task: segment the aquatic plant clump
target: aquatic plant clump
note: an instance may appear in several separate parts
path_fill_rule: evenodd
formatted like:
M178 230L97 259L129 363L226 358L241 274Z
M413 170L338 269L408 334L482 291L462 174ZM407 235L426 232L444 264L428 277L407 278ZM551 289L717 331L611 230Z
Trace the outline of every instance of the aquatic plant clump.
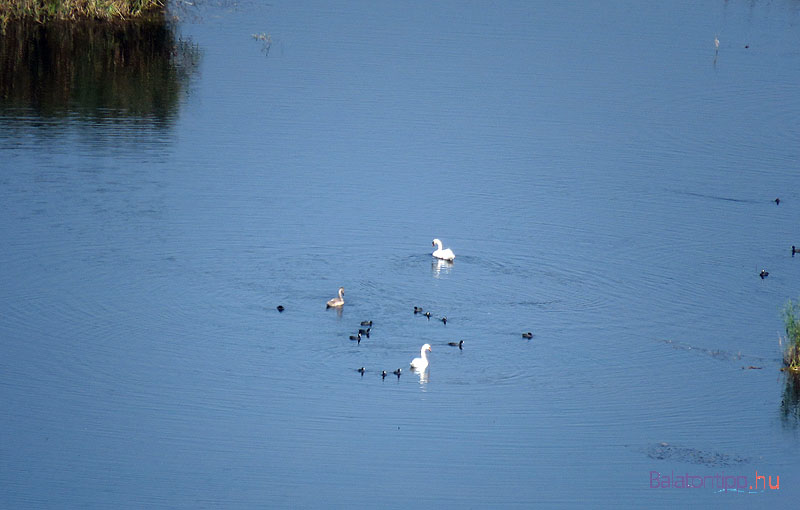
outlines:
M0 21L4 23L12 19L31 19L41 22L58 19L101 19L105 20L134 18L155 10L162 10L165 3L161 0L0 0Z
M783 315L785 326L786 338L781 340L782 346L785 339L786 344L784 348L784 364L791 370L796 371L800 371L800 299L797 303L789 300L783 309Z

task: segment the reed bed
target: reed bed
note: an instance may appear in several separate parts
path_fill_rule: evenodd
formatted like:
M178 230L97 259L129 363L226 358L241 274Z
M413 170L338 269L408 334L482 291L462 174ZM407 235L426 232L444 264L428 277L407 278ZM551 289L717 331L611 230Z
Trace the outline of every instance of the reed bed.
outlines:
M83 19L118 20L136 18L151 12L163 10L165 3L161 0L0 0L0 22L5 23L14 19L27 19L42 23L53 20Z
M789 370L796 372L800 372L800 299L796 302L789 300L783 309L783 314L786 336L780 338L780 343L783 349L784 363Z

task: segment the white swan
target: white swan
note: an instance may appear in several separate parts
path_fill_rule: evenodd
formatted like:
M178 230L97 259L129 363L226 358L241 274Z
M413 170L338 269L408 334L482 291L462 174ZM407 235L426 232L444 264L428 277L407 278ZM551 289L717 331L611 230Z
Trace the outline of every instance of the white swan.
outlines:
M435 257L441 259L450 261L454 260L455 256L452 250L448 248L446 249L442 249L442 242L438 239L434 239L432 242L432 246L436 246L438 248L431 254Z
M410 366L415 369L419 370L423 370L427 367L429 363L427 357L427 351L431 351L431 345L426 343L421 347L421 351L420 358L415 358L411 361Z
M334 307L339 307L343 306L344 302L343 296L344 294L344 288L340 287L338 290L338 297L330 299L327 303L327 308Z

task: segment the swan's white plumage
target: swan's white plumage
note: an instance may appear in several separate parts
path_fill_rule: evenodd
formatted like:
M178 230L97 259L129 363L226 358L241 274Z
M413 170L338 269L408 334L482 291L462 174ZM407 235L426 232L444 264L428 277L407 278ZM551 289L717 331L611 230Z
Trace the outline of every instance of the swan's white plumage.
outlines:
M430 344L424 344L421 348L420 358L415 358L411 361L410 366L415 369L419 370L423 370L427 367L429 363L427 357L427 352L432 350Z
M343 286L338 289L338 297L330 299L327 303L327 307L339 307L343 306L344 302L343 296L344 292Z
M455 257L455 255L451 249L442 249L442 242L438 239L433 239L432 245L438 248L431 254L435 257L440 259L452 261Z

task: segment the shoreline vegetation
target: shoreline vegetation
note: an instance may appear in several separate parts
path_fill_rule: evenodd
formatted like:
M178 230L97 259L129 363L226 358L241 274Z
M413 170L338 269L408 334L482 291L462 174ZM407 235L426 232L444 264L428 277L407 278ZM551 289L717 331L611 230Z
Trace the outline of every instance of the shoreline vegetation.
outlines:
M11 20L30 20L40 23L59 20L104 20L108 21L138 18L157 12L163 12L165 4L164 0L0 0L0 24L4 25Z
M789 300L783 309L783 316L785 325L786 337L780 337L779 341L784 351L783 354L785 369L796 373L800 373L800 299L796 302Z

